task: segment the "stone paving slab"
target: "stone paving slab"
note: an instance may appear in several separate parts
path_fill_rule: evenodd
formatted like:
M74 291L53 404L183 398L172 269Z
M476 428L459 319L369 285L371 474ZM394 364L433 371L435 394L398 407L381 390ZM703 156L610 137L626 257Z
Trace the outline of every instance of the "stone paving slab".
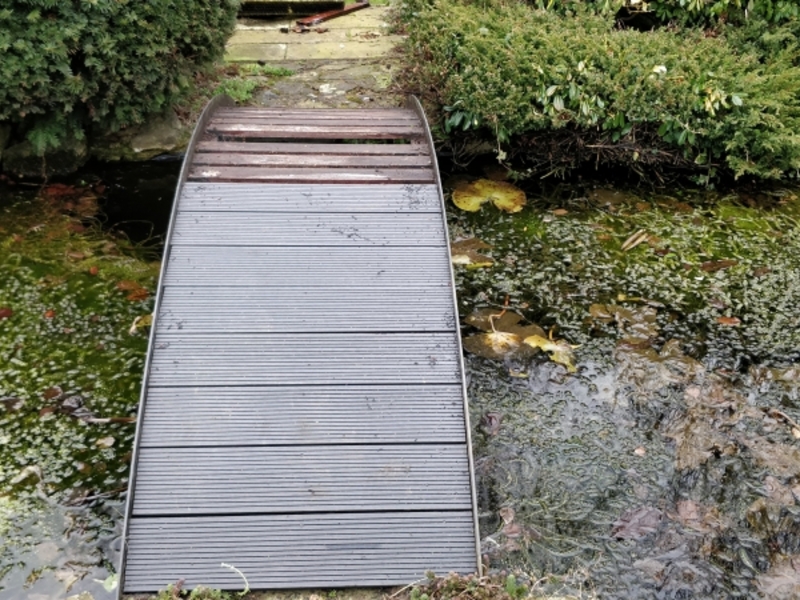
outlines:
M276 61L289 60L354 60L387 56L403 38L389 33L388 7L371 7L324 22L307 33L297 33L290 30L294 27L295 18L271 19L267 20L241 19L227 46L225 59L232 62ZM281 32L282 28L289 28L289 33Z
M283 33L280 28L294 27L295 18L261 20L253 19L240 19L235 32L228 45L226 59L231 62L261 62L292 69L295 75L276 80L270 87L257 93L254 100L257 104L273 107L346 108L379 106L392 107L403 105L405 98L393 86L393 75L396 69L394 50L403 38L390 32L389 6L371 7L322 23L318 27L328 30L323 33L312 31L305 33Z

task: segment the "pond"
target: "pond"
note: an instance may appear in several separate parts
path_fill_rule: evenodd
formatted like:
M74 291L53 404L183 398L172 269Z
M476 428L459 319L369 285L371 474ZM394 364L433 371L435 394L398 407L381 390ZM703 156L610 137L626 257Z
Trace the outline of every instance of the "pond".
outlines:
M455 267L463 332L471 351L466 354L484 562L493 570L518 570L529 577L539 592L577 597L678 598L796 597L800 588L800 311L800 201L793 189L739 190L727 194L698 190L642 191L581 183L528 186L528 207L512 216L487 205L474 214L450 209L449 224L453 240L479 239L488 267ZM116 560L147 333L133 322L150 312L158 268L159 237L165 230L178 164L154 164L91 169L62 187L48 186L38 201L18 187L0 189L0 445L0 600L61 598L88 590L96 600L110 598ZM499 333L540 335L539 350L520 344L487 357L473 340L492 331L487 315L505 312L492 322Z
M52 184L40 189L22 185L0 187L0 409L0 571L0 600L62 598L88 590L96 600L113 597L110 577L116 565L133 433L146 345L146 333L130 329L135 319L152 312L152 297L159 267L159 239L169 215L179 162L96 168L68 181ZM137 216L131 216L129 207L136 207Z

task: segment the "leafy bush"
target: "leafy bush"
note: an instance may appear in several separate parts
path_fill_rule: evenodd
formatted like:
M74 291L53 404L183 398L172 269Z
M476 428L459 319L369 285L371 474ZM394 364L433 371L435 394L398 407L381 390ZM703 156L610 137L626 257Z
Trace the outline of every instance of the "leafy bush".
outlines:
M5 0L0 13L0 122L10 122L31 141L40 153L69 136L82 138L90 127L115 129L142 122L146 115L169 107L188 90L192 76L200 66L220 57L235 22L238 0Z
M800 168L800 69L797 65L800 54L792 24L765 28L756 23L739 29L725 28L713 35L698 29L660 29L648 32L614 29L613 18L580 10L572 19L517 3L478 6L453 0L438 0L406 12L408 30L406 83L436 112L444 134L490 139L499 146L543 157L549 169L575 166L582 161L635 164L675 164L712 176L720 166L734 174L776 178Z

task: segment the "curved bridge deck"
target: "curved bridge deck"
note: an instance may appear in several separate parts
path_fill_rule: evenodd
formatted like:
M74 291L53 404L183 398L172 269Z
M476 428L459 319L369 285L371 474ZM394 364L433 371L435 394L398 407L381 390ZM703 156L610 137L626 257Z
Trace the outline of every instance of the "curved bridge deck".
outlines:
M472 473L460 344L440 183L427 125L416 100L407 109L345 110L291 110L236 108L219 98L206 109L187 153L167 242L144 385L125 528L121 590L125 593L152 591L183 578L186 587L243 588L243 579L223 562L241 571L253 589L406 585L426 572L474 572L478 567Z

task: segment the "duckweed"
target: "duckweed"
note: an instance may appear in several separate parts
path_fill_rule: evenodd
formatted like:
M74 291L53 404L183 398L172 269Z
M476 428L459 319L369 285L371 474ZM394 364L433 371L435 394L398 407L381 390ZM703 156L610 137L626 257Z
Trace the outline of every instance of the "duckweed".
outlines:
M14 588L22 579L31 590L40 585L51 592L60 585L63 592L95 569L102 576L107 558L98 541L117 527L127 478L134 425L125 423L99 424L94 418L135 417L147 341L145 335L130 336L128 330L135 317L152 312L152 299L133 301L116 284L123 279L153 291L159 263L143 259L125 240L111 240L87 219L65 213L44 200L5 194L0 229L0 307L5 308L0 324L0 443L0 535L4 540L0 561L0 599L19 592ZM42 552L41 540L51 540L58 548L52 552ZM66 548L74 554L71 566L64 566ZM113 445L96 443L113 438Z

